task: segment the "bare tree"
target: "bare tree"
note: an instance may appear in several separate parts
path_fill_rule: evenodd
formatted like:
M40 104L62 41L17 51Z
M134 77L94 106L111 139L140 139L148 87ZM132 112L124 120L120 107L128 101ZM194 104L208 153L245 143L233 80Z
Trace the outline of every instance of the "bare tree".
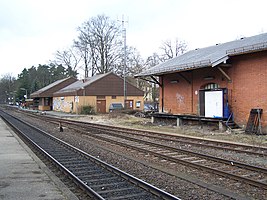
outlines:
M58 50L56 53L55 57L56 61L55 61L57 65L61 64L67 68L71 68L74 71L76 71L79 64L81 60L81 56L80 56L76 53L74 48L71 47L71 48L61 51Z
M144 68L144 62L139 53L135 48L131 48L132 50L128 52L128 60L127 58L128 64L128 76L134 76L134 75L142 72Z
M120 53L122 45L120 35L120 28L115 21L110 20L108 16L102 15L98 15L98 16L90 19L89 21L85 22L82 26L78 28L79 34L78 40L78 44L87 45L91 59L91 64L92 76L96 73L106 73L112 70L117 64L121 55Z
M82 60L82 65L79 67L85 71L85 78L87 78L89 74L89 70L90 70L92 71L92 76L94 75L94 71L93 67L91 68L89 69L90 63L90 62L92 59L92 57L90 55L90 49L88 44L82 40L79 40L75 41L74 39L74 42L73 47L78 50L77 51L80 56L80 57ZM93 64L91 65L93 66Z
M147 69L148 69L157 65L160 64L161 61L160 57L157 53L153 53L152 56L149 56L146 61L145 65Z
M144 67L144 62L136 48L131 47L127 47L126 50L126 76L130 76L133 77L134 75L139 73L143 71ZM121 51L120 60L121 61L117 64L113 70L114 72L122 77L123 77L124 59L124 51Z
M161 62L163 62L170 59L178 56L179 55L183 54L187 49L187 45L185 41L180 40L177 38L176 38L174 43L169 39L163 42L161 47L160 48L163 52L161 56L160 57Z

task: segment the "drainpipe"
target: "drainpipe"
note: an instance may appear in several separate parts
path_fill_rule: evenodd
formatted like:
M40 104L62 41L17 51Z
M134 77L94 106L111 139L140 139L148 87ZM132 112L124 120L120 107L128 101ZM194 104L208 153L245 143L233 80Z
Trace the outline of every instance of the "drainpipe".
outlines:
M162 104L162 112L164 112L164 82L163 75L161 76L162 84L162 100L161 98Z
M193 72L192 70L191 83L191 112L193 115L193 109L194 103L193 100L194 102L194 97L193 84Z
M78 101L77 103L78 97L78 93L76 89L76 96L75 100L76 108L76 114L78 114Z

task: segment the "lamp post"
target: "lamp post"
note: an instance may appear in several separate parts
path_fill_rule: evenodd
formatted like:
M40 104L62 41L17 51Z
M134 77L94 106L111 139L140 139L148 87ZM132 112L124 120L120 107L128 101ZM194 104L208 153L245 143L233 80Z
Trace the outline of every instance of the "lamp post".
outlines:
M27 89L23 88L19 88L22 90L26 92L26 98L24 95L25 99L27 99L28 94L27 93Z

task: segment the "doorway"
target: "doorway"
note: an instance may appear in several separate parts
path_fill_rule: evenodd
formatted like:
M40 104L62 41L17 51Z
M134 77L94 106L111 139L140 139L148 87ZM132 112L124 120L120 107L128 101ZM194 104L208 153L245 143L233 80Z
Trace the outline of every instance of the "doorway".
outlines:
M228 106L228 100L227 89L225 88L220 88L222 89L206 90L199 90L199 112L200 116L214 118L227 118L229 113Z
M129 109L133 110L133 100L127 100L125 101L126 109Z
M106 113L106 100L97 100L97 113Z

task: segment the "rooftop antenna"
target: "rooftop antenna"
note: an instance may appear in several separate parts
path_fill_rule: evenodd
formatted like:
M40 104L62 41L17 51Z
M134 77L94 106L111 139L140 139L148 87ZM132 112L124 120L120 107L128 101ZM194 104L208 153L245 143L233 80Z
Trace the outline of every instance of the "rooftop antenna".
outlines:
M127 23L129 22L124 20L124 15L122 15L121 24L122 22L122 34L124 45L123 47L124 51L123 68L123 72L124 88L124 109L126 109L127 94L126 79L126 70L127 60L127 56L126 52L127 54L126 43L126 30L125 23Z

